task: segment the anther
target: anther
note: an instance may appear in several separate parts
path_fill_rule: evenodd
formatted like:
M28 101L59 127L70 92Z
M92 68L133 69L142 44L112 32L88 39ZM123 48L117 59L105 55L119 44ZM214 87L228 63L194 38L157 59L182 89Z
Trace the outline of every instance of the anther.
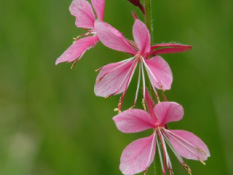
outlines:
M163 91L165 91L165 89L159 82L158 84L162 90Z
M206 155L208 154L201 149L196 147L195 149L205 155Z
M78 58L73 62L73 63L71 67L72 70L76 64L77 63L81 60Z
M142 105L145 111L146 111L146 107L145 100L143 97L142 101Z
M134 105L130 107L129 110L133 109L135 106L136 105Z
M116 112L121 113L121 110L119 108L115 108L114 111Z
M95 72L97 72L101 70L103 68L101 67L95 70Z
M110 94L110 95L103 97L106 99L114 95L115 94Z
M98 83L105 77L103 76L99 78L96 82L97 83ZM104 98L106 98L110 97L108 96L106 97ZM111 94L111 96L112 96L112 95Z
M80 35L76 37L73 37L73 40L76 41L82 37L82 35Z
M135 42L131 41L132 40L127 40L130 45L137 51L139 50Z
M192 175L191 169L190 168L187 164L183 163L184 170L185 169L188 173L188 174Z
M174 171L173 173L172 169L168 169L169 171L169 175L174 175Z
M198 158L198 159L203 165L207 165L206 164L202 159Z

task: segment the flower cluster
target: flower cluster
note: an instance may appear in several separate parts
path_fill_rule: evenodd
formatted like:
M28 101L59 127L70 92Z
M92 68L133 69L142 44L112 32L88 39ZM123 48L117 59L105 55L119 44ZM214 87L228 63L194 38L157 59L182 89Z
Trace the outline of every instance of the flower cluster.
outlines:
M164 91L170 89L173 79L171 69L166 61L159 55L170 53L183 52L191 49L191 46L173 43L164 43L151 45L151 37L147 27L134 13L134 22L132 31L134 40L129 40L124 37L123 34L109 24L103 21L105 0L91 0L91 4L86 0L73 0L69 8L71 13L76 19L75 23L78 28L82 28L88 32L73 39L73 44L56 60L56 64L63 62L73 62L72 67L80 60L86 51L93 47L100 41L107 47L114 50L124 52L130 55L130 58L106 65L98 69L99 73L96 80L94 91L97 96L108 97L122 93L117 110L120 112L113 119L118 129L125 133L134 133L149 129L154 130L151 136L139 139L133 142L126 147L121 156L120 169L122 173L130 175L146 171L153 161L157 147L164 175L168 171L172 174L172 165L168 153L166 144L172 150L179 161L189 174L191 174L191 169L184 162L182 158L198 160L202 162L210 156L209 150L202 140L195 135L189 132L181 130L171 130L167 128L167 123L181 120L184 114L182 106L175 102L170 102L165 99L163 103L159 101L158 90ZM136 69L138 69L138 79L135 98L131 108L122 112L121 109L126 92L134 75ZM140 89L142 89L143 103L144 110L138 109L133 109L137 102L138 94ZM130 0L131 3L139 7L144 14L145 10L139 0ZM156 96L157 100L151 98L147 90L148 86L152 88L150 94Z

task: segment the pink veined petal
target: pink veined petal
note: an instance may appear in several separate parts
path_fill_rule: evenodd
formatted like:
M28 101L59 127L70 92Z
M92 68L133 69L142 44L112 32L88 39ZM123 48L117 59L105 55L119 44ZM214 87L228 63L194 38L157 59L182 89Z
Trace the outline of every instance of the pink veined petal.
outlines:
M135 63L132 61L127 61L129 62L124 62L112 63L105 66L101 68L99 75L97 76L96 83L94 89L95 94L98 96L106 97L122 93L125 89L128 83L127 82L128 78L131 76L130 74L132 66Z
M62 62L72 62L77 58L83 55L87 49L94 47L97 43L98 41L98 37L96 36L90 36L92 37L87 37L80 39L76 41L56 60L56 65Z
M161 125L164 125L170 122L177 121L181 120L183 118L184 112L183 107L179 104L175 102L161 102L156 105L154 109L154 112L159 121L160 126Z
M170 142L174 148L177 153L183 157L187 159L199 160L200 159L204 161L210 156L210 153L208 148L202 140L198 137L192 133L187 131L181 130L168 130L168 133L170 134L166 134ZM165 132L167 133L167 129Z
M149 32L145 24L139 20L137 19L136 18L133 28L133 34L134 40L138 48L139 48L140 54L145 55L143 54L148 53L150 52L150 48L151 40Z
M106 46L114 50L125 52L130 54L135 55L136 53L136 52L133 48L127 41L121 33L110 25L104 22L98 21L96 21L95 24L95 31L96 31L99 38L102 43Z
M93 6L97 15L98 19L102 21L103 20L104 10L105 4L105 0L91 0Z
M155 127L155 126L152 119L149 114L145 111L137 109L130 109L132 110L127 110L116 115L113 119L116 125L119 130L125 133L133 133L142 131Z
M127 77L126 81L126 85L124 90L120 98L120 100L118 104L118 110L122 110L121 109L124 99L125 96L129 85L134 74L136 67L138 63L138 60L134 60L132 65L131 65L130 69L128 73L128 74L131 76Z
M76 17L76 21L75 23L77 27L86 28L94 28L95 16L93 12L92 8L89 2L85 0L73 0L69 8L70 11L72 15Z
M151 52L153 53L150 54L154 55L161 54L174 53L187 51L191 49L192 47L193 46L178 44L169 43L166 43L162 44L158 44L151 47L151 50L153 50L160 47L169 47L167 48L161 48L157 50Z
M135 141L129 144L124 150L121 156L120 166L120 170L121 170L123 174L132 175L139 173L145 170L150 166L153 161L155 153L155 149L156 145L155 146L156 140L155 132L154 134L148 137L142 138Z
M148 66L151 71L149 71L147 70L150 80L152 84L153 85L158 89L160 89L165 88L163 89L168 90L172 87L171 86L173 80L173 76L170 68L168 64L163 58L159 56L156 56L150 59L145 59L145 63L146 62Z

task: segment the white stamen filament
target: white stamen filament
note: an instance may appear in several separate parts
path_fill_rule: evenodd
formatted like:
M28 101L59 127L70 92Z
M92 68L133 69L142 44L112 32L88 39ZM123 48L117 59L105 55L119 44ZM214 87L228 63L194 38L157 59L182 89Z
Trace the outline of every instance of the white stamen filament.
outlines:
M159 128L158 130L161 136L161 142L163 143L165 152L166 160L168 169L172 169L171 161L167 151L166 145L164 140L162 132L161 132Z
M145 61L143 57L142 60L145 66L149 76L149 74L150 74L154 80L154 81L158 82L157 78L156 78L151 70Z
M140 65L142 74L143 84L143 96L145 99L145 86L146 88L145 83L145 76L143 67L142 62Z
M148 166L152 157L152 153L154 146L155 142L155 138L157 141L157 136L155 131L153 134L153 136L152 143L149 155L147 163Z
M126 83L126 85L123 93L120 99L120 102L118 106L119 111L123 102L124 97L130 82L134 74L136 67L137 67L137 60L136 60L134 61L133 62L128 72L127 73L127 74L122 82L120 87L123 86L124 82L127 81ZM116 94L121 88L120 88L114 93ZM129 76L128 81L127 78L130 73L130 78ZM134 65L135 63L136 65Z
M138 97L139 87L141 79L141 71L140 66L139 64L139 69L138 78L137 87L135 96L134 105L136 105L137 97Z
M195 147L194 147L190 145L184 144L187 143L187 141L184 143L180 142L184 140L179 141L181 140L177 140L181 138L177 137L179 138L176 138L176 135L172 135L172 134L167 132L166 134L167 134L180 144L182 146L185 148L193 154L197 156L198 159L198 157L197 153L192 149L195 149L196 151ZM190 147L192 148L189 148Z
M126 80L131 71L132 71L134 63L136 62L134 60L128 71L126 75L122 81L121 82L120 88L113 93L113 94L117 94L118 92L119 91ZM135 68L137 66L134 66L134 70ZM131 76L132 76L132 75L131 74ZM126 87L127 87L127 86L126 85Z
M111 72L112 72L120 68L135 58L133 57L130 58L116 63L124 63L122 64L121 64L115 67L109 71L105 73L105 74L100 77L100 78L103 77ZM100 67L100 69L101 69L101 68Z
M170 148L173 152L181 164L185 163L184 162L182 158L176 151L171 144L167 136L166 135L165 133L164 136L166 142L169 146Z
M157 140L157 145L158 149L160 162L161 166L162 171L163 169L163 158L161 153L161 149L157 138L156 142Z
M202 150L200 148L200 150L196 148L196 146L191 143L178 135L166 129L164 129L166 132L168 134L176 140L183 146L187 148L189 150L191 149L187 147L188 146L197 151L205 155L207 154ZM181 142L177 139L179 139L185 143L183 143ZM193 150L190 151L193 152ZM193 153L196 154L196 152ZM186 144L187 146L184 145Z
M145 66L148 76L151 75L155 82L158 82L157 78L156 78L151 70L145 61L144 58L140 59L144 62L143 63ZM149 78L150 82L155 93L158 98L158 94L154 87L154 86L150 78L149 76Z

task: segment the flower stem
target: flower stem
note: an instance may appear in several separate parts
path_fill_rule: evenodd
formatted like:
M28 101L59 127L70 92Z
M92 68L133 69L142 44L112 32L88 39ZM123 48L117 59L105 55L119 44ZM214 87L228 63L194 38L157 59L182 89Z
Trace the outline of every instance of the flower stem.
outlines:
M152 11L151 0L145 0L145 23L149 31L151 36L151 41L153 45L153 32L152 15ZM155 156L153 164L152 163L154 175L161 175L160 164L160 162L158 158L155 158L158 156ZM151 94L154 101L156 101L157 100L156 95L155 96L152 86L150 89L150 94Z
M145 23L149 31L151 36L151 40L153 40L153 32L152 17L152 11L151 0L145 0Z

